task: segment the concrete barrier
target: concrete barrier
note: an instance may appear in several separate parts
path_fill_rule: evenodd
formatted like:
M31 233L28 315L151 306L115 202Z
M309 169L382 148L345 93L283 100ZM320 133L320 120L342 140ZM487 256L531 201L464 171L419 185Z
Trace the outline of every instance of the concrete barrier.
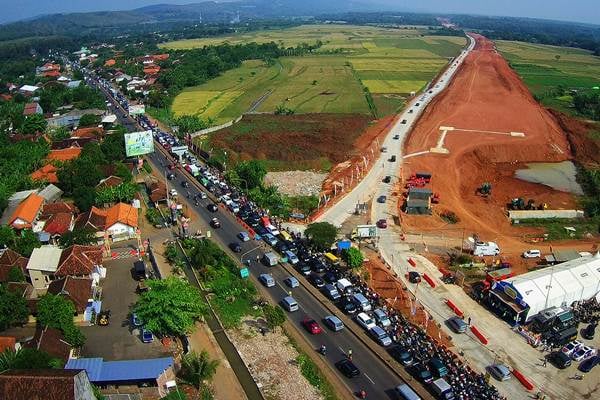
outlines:
M512 221L523 219L552 219L554 218L567 219L584 218L584 211L578 210L511 210L507 212L509 217Z
M434 280L425 273L423 275L423 279L433 288L437 287L436 286L436 284Z
M408 258L408 260L407 260L410 265L414 267L416 267L416 263L412 258Z
M512 373L520 382L527 390L533 390L535 386L532 382L519 371L513 368Z
M464 314L451 300L447 299L446 302L447 305L454 311L456 315L462 318L464 315Z
M489 342L487 338L482 334L476 326L472 325L470 328L474 335L479 339L482 344L487 345Z

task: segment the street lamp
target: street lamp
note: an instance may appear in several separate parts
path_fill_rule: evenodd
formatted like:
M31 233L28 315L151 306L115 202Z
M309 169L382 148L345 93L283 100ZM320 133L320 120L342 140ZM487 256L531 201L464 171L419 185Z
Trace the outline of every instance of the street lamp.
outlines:
M261 246L260 245L251 249L240 255L240 261L243 265L243 260L244 256L245 256L250 253L254 252L256 250L261 248Z

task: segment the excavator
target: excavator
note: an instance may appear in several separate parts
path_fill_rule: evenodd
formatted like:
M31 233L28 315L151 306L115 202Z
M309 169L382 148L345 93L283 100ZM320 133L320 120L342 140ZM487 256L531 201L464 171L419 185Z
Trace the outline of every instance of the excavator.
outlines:
M477 189L477 194L479 194L481 196L486 197L490 196L492 191L492 187L491 183L487 182L485 182L478 188Z

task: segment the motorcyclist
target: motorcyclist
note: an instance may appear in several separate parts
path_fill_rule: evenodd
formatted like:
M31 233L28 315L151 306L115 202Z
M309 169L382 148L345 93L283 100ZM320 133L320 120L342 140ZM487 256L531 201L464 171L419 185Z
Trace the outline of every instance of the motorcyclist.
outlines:
M367 398L367 394L365 390L363 389L362 388L359 392L359 398L361 399L365 399Z
M325 345L323 345L325 344L321 345L319 351L321 354L325 355L327 350Z

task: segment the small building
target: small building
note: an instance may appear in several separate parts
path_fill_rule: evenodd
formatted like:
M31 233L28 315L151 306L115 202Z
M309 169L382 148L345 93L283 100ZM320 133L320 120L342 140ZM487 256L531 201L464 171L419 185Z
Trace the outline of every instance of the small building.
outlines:
M91 210L85 213L80 214L75 221L75 225L74 229L84 230L90 230L96 233L96 237L99 239L103 238L106 224L106 211L97 208L92 206Z
M0 373L0 398L14 400L39 400L43 399L54 400L96 400L93 389L85 371L80 369L67 370L53 369L34 369L20 370L10 369Z
M408 214L427 215L431 214L431 198L433 194L431 189L426 188L422 188L411 187L409 190L407 200L406 199L405 212Z
M82 151L82 147L70 147L63 149L51 150L46 159L46 160L51 161L59 161L63 162L70 161L79 157Z
M552 254L544 256L544 258L548 265L553 265L577 259L581 257L581 255L578 251L574 250L564 249L566 250L555 249L557 250L552 250Z
M89 303L93 302L94 289L93 280L89 278L81 278L69 276L65 276L50 283L47 292L55 295L59 295L63 296L69 300L74 304L77 316L82 319L85 311Z
M58 175L57 177L58 168L52 164L47 164L32 173L30 176L33 181L41 181L49 183L58 183Z
M65 362L73 355L73 348L66 340L62 332L58 329L52 328L47 326L43 328L38 326L33 338L27 342L25 342L23 346L28 348L32 348L43 351L49 354L53 357L57 358Z
M61 259L62 249L57 246L49 245L45 245L34 249L28 262L26 268L30 278L31 282L35 289L43 290L47 288L50 282L56 279L55 275Z
M105 361L101 358L88 358L70 359L65 366L65 370L78 370L82 369L86 371L91 382L98 386L105 387L115 385L127 385L150 386L157 387L160 398L168 394L167 382L175 380L174 365L174 361L172 357L161 358L136 360L109 361Z
M112 67L116 64L116 60L114 59L108 59L107 61L106 59L104 66L107 67Z
M118 203L108 209L106 215L105 231L110 235L113 240L126 240L135 237L138 224L138 209L128 204L122 203Z
M39 103L35 102L30 102L32 103L28 103L24 106L23 115L26 116L37 114L43 115L43 110Z
M16 229L32 228L34 223L36 222L44 204L44 198L34 193L32 193L22 202L18 205L7 223L9 225Z
M21 270L26 277L27 273L26 268L29 260L11 249L4 249L0 251L0 283L7 282L9 281L8 276L9 278L10 271L14 268Z
M97 189L101 189L112 188L120 185L123 183L123 179L117 176L111 175L106 178L102 179L96 186L95 188Z
M101 116L105 114L105 111L97 109L88 109L82 110L74 109L64 114L55 116L51 118L47 119L48 127L52 128L61 127L71 127L79 125L79 121L83 115L89 114Z
M23 85L23 86L19 88L19 92L24 95L27 96L32 96L36 91L40 89L38 86L28 85Z
M47 220L44 225L43 231L49 234L51 239L54 243L58 243L58 239L67 232L72 230L74 222L74 217L72 213L64 213L56 213L50 216Z
M52 184L46 185L43 189L38 192L38 195L44 198L46 204L47 203L51 203L55 202L60 199L63 193L63 191L56 186Z

